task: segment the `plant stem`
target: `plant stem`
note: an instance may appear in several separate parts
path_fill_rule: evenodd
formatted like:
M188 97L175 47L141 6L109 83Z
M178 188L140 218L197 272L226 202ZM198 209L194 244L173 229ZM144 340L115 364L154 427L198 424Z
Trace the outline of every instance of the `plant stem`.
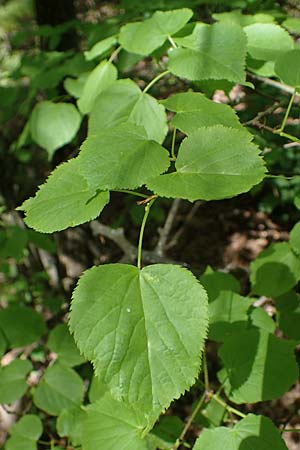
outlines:
M150 196L145 194L144 194L134 191L123 189L119 190L112 190L112 192L116 192L129 194L143 198L147 198Z
M232 413L242 418L244 418L247 416L238 410L230 406L215 394L211 394L211 396L214 400L225 408L226 408L227 411Z
M187 432L194 420L198 413L201 409L206 398L206 394L205 390L201 397L194 410L188 420L182 432L176 442L172 448L172 450L177 450L180 445L181 445L184 438Z
M175 127L173 131L172 139L171 150L171 156L170 160L172 161L176 161L175 148L176 136L177 128Z
M138 248L137 261L137 266L140 270L141 269L142 255L142 250L143 238L145 227L150 210L150 209L156 198L153 198L145 207L145 211L141 226L139 238Z
M290 99L286 112L281 125L280 129L275 131L276 133L280 134L284 129L292 107L296 94L296 89L294 89L294 91Z
M112 62L122 49L122 46L120 46L115 50L113 51L108 61L108 62Z
M288 432L293 432L300 433L300 428L297 428L293 429L283 429L282 428L281 433Z
M169 73L169 70L167 70L163 72L158 75L147 85L143 91L143 93L145 93L158 81L162 78Z
M278 134L282 137L285 137L289 139L294 142L300 143L300 139L298 139L298 138L294 136L289 134L282 131L275 130L274 133Z
M171 44L173 48L177 48L177 46L175 42L174 41L171 36L168 36L168 39Z
M210 388L209 387L209 380L208 371L206 355L205 350L203 352L203 367L204 379L205 389L206 393L208 393Z

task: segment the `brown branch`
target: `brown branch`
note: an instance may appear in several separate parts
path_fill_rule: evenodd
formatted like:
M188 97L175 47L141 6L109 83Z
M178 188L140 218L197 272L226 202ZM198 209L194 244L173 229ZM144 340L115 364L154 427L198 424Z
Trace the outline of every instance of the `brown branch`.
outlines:
M176 198L173 202L168 214L164 225L162 229L159 230L160 235L159 239L155 248L155 253L156 251L157 255L163 256L165 252L165 250L167 243L168 237L172 228L176 215L178 211L181 200L182 199Z

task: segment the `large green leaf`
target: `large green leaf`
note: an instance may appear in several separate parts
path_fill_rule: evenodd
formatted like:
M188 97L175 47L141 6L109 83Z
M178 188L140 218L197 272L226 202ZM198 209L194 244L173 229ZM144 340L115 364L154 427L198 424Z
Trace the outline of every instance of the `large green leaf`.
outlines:
M262 416L257 416L249 413L245 418L240 421L232 428L220 427L210 430L203 430L192 450L271 450L288 450L278 430L269 418Z
M175 94L162 102L167 109L176 113L172 120L172 125L187 134L189 134L201 127L207 127L215 125L222 125L242 130L244 129L240 123L234 110L227 105L214 102L206 97L202 94L197 92L187 92L183 93Z
M75 366L81 364L86 360L81 356L72 336L70 334L68 328L66 324L59 324L50 332L47 346L51 351L56 353L60 361L69 366Z
M299 325L300 321L300 300L299 295L295 291L291 291L277 298L276 299L276 304L278 325L285 335L291 339L300 340L300 329Z
M300 255L300 221L295 224L290 233L290 238L289 242L292 249L299 257Z
M155 141L148 140L144 133L143 129L132 124L128 123L106 130L96 135L90 135L82 145L80 154L78 158L81 172L95 189L100 189L105 190L126 188L131 189L136 188L145 183L148 179L165 171L169 165L169 153Z
M93 362L96 373L110 388L115 396L130 403L137 403L141 409L156 415L170 404L172 399L176 398L192 385L199 371L201 353L207 328L207 298L204 290L189 271L174 265L151 265L140 270L135 266L115 264L91 268L84 274L74 292L70 317L70 327L79 348L84 355Z
M29 414L24 416L16 423L12 427L10 431L10 437L7 441L5 445L6 450L37 450L37 441L42 434L43 429L41 419L36 415L31 415Z
M179 197L192 201L200 199L205 200L215 200L234 196L247 191L253 186L260 182L264 177L265 169L263 161L259 155L259 148L251 142L252 136L245 132L221 126L214 126L206 128L200 128L182 142L175 165L176 172L163 175L154 178L147 182L148 188L161 196L175 198Z
M36 342L46 331L45 324L41 315L31 308L17 305L12 305L4 309L0 310L0 327L5 335L10 347L22 347Z
M211 302L217 298L220 295L221 291L231 291L238 294L241 288L240 284L236 278L231 274L219 271L214 271L213 272L211 268L207 268L205 273L201 275L200 280L201 283L206 290L208 295L209 302Z
M209 303L209 338L216 341L223 341L233 334L246 329L248 325L248 311L254 299L245 298L231 291L221 291L217 297Z
M280 55L275 64L275 72L280 79L285 83L294 87L300 87L300 49L295 49Z
M246 36L242 28L233 23L225 22L221 22L213 25L202 24L197 24L192 34L183 38L177 38L176 42L180 45L187 48L180 48L170 50L169 70L177 76L193 80L205 80L210 79L223 80L223 79L239 83L245 82Z
M97 134L104 129L113 127L128 121L144 127L148 138L155 140L160 143L164 140L167 132L167 119L164 107L158 103L156 99L146 93L142 92L136 83L129 79L116 81L108 89L98 96L91 112L89 123L89 134Z
M36 406L41 409L52 415L59 415L62 410L72 408L80 405L83 399L84 391L84 385L82 380L78 374L72 369L57 362L55 364L47 368L40 382L33 395L33 400Z
M151 18L142 22L130 23L123 26L120 32L119 41L123 48L129 52L143 55L147 55L151 53L156 49L162 46L167 39L181 29L189 21L193 14L192 10L185 8L176 10L163 12L161 11L156 11Z
M225 367L219 373L219 377L222 383L224 383L225 391L229 398L236 403L251 403L268 400L276 399L285 393L292 385L296 381L298 374L298 368L294 353L295 342L280 339L264 330L255 328L239 333L238 338L234 335L226 340L222 346L219 353Z
M144 415L139 412L134 406L117 400L107 393L101 399L87 407L87 417L83 424L83 450L93 450L97 449L106 450L147 450L146 442L142 438L143 432L147 425L147 420Z
M4 367L0 367L0 404L5 403L11 403L17 400L22 396L23 396L28 388L26 381L26 377L32 368L31 364L28 360L24 360L16 359L8 365Z
M93 106L95 100L98 95L117 79L117 70L113 64L105 60L103 60L89 75L86 81L81 95L77 103L80 110L84 115L90 112Z
M248 51L252 58L259 60L274 61L282 54L292 49L294 45L293 39L286 30L275 24L261 24L257 23L245 27L244 30L247 36L248 44Z
M60 230L86 222L97 217L109 200L109 193L97 191L96 188L91 189L87 181L80 172L81 168L77 158L57 167L48 178L46 183L41 185L35 197L27 200L17 209L25 211L26 216L25 221L28 226L45 233L49 233Z
M256 23L273 23L275 19L272 15L267 14L263 13L259 13L252 15L248 14L244 14L239 10L234 10L229 12L217 13L212 14L212 17L217 21L226 21L237 24L243 27Z
M284 242L282 243L272 244L265 250L260 253L256 259L252 262L250 267L251 271L251 277L252 293L259 295L265 295L271 297L278 297L291 289L296 285L300 278L300 258L295 255L288 243Z
M59 148L70 142L75 136L79 128L81 121L81 117L74 105L67 103L55 103L48 101L42 101L35 106L30 118L30 132L33 140L45 149L46 149L50 158L52 157L54 152Z

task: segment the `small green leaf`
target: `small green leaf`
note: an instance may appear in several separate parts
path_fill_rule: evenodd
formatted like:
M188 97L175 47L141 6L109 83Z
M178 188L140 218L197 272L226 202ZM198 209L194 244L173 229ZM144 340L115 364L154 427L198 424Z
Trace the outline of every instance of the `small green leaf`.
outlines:
M156 49L162 46L169 36L171 36L180 30L189 21L193 14L192 10L185 8L176 10L163 12L161 11L156 11L151 18L142 22L130 23L123 26L120 32L119 41L123 48L129 52L130 52L142 55L149 55Z
M192 385L199 371L201 354L207 327L206 293L191 273L184 269L173 265L152 265L139 270L135 266L116 264L110 264L90 269L82 276L74 292L70 317L70 327L79 348L84 355L93 362L97 376L110 387L113 395L130 403L135 403L149 415L153 412L155 417L186 389Z
M56 150L68 143L74 138L79 128L81 121L81 117L75 106L69 103L55 103L48 101L42 101L35 106L30 118L30 131L32 138L38 145L47 150L50 159Z
M113 64L105 60L103 60L89 75L87 79L83 88L82 94L77 102L79 110L84 114L86 114L90 112L93 106L95 100L97 96L102 92L111 84L117 79L117 70Z
M275 64L275 71L278 77L285 83L294 87L300 87L300 49L295 49L280 55Z
M109 201L109 193L97 191L90 188L88 183L81 173L81 167L77 158L62 164L55 169L49 177L45 184L41 185L35 197L25 201L18 209L25 211L25 221L28 226L33 228L38 231L45 233L49 233L62 230L69 227L75 226L95 218L98 216L104 207Z
M266 417L249 414L232 428L220 427L209 430L203 430L192 450L271 450L288 450L278 430L270 419Z
M89 126L89 134L98 134L104 129L114 127L126 122L130 122L143 127L147 133L147 137L161 143L164 139L167 133L167 119L164 106L158 103L156 99L146 93L142 92L136 83L129 79L119 80L114 83L105 91L97 97L90 115Z
M192 34L186 37L176 39L177 44L187 48L172 49L169 53L169 68L172 73L178 76L192 80L205 80L209 79L222 80L224 79L238 83L245 83L246 37L242 28L232 23L225 22L221 22L213 25L202 24L197 24Z
M248 311L254 299L245 298L231 291L221 291L217 297L209 303L209 338L216 341L223 341L230 336L246 329L248 325Z
M234 403L252 403L279 398L282 395L290 388L297 378L298 374L298 368L294 353L295 342L280 339L264 330L255 328L239 333L238 338L234 335L226 340L220 349L219 354L225 367L219 372L219 379L224 384L225 392Z
M286 28L289 32L298 34L300 31L300 18L298 17L289 17L289 18L282 22L282 26Z
M248 44L248 51L252 58L267 61L269 60L274 61L282 54L284 54L293 48L294 44L293 40L286 30L275 24L262 24L257 23L245 27L244 30L247 36Z
M205 200L216 200L234 196L247 191L260 182L264 177L265 169L263 161L259 155L259 148L251 142L252 137L245 132L221 126L214 126L206 128L200 128L183 141L180 147L175 165L177 171L156 177L146 183L148 188L163 197L182 198L192 201L200 199Z
M168 109L176 113L171 122L173 126L181 130L186 134L189 134L201 127L207 127L215 125L222 125L242 130L246 130L240 123L234 110L227 105L214 102L210 100L202 94L197 92L186 92L182 93L176 94L161 102Z
M31 415L29 414L24 416L16 423L12 427L10 431L10 437L7 441L5 445L5 450L37 450L37 441L42 434L43 429L41 419L36 415Z
M57 362L55 364L47 368L39 384L34 393L33 397L34 405L52 415L59 415L62 410L72 408L78 406L82 403L84 392L84 385L82 380L78 374L72 369Z
M16 305L12 305L4 309L0 310L0 327L5 335L10 347L22 347L34 343L47 331L42 316L33 309L32 308Z
M265 250L259 254L255 261L252 262L250 267L251 271L251 277L252 293L258 295L265 295L271 297L278 297L291 289L296 285L300 278L300 258L293 253L289 244L285 242L282 243L272 244Z
M6 366L0 368L0 403L12 403L17 400L24 395L28 388L26 381L26 377L32 368L31 364L28 360L24 360L16 359Z
M82 441L84 450L93 450L97 449L106 450L147 450L146 443L142 438L144 430L148 424L147 419L135 408L133 404L128 404L117 400L107 393L101 399L87 407L87 417L83 424L83 437Z
M265 330L269 332L270 333L274 333L276 326L274 320L268 314L265 310L260 307L254 307L250 313L249 315L251 324L255 327L257 327Z
M62 363L69 366L74 366L82 364L86 360L81 356L72 336L70 334L68 328L66 324L59 324L50 332L48 342L47 344L50 351L55 352Z
M62 410L57 419L56 427L59 437L68 437L71 441L74 446L80 446L82 443L82 425L84 420L86 416L86 412L81 407L74 407L76 408Z
M101 56L101 55L110 49L117 43L117 39L116 36L111 36L98 42L89 50L84 52L85 57L88 61L92 60L97 57Z
M91 186L95 189L109 190L112 189L133 189L138 187L145 183L148 179L165 171L169 165L169 152L154 141L147 140L143 129L132 124L128 123L106 130L96 135L90 135L82 145L80 154L78 158L81 173L85 176Z
M64 88L67 92L69 94L75 98L77 99L81 97L83 90L85 84L89 75L89 73L84 73L81 75L75 79L76 78L71 78L69 77L64 80Z

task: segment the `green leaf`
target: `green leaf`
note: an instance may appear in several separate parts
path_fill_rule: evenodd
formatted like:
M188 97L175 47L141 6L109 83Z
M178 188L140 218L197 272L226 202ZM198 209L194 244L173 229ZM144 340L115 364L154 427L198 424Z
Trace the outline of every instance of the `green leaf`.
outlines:
M117 39L116 36L111 36L98 42L88 51L84 52L85 57L88 61L92 60L97 57L101 56L104 53L109 50L117 43Z
M254 299L245 298L231 291L221 291L217 297L209 303L209 338L216 341L223 341L230 336L246 329L248 325L248 311Z
M84 86L89 75L89 73L84 73L75 79L69 77L64 80L64 88L67 92L69 94L72 96L77 99L81 97L83 90Z
M240 10L234 10L229 12L217 13L212 14L212 17L217 21L228 21L234 23L243 27L256 23L273 23L275 19L271 15L263 13L253 14L255 15L246 14L242 14Z
M59 414L56 425L57 430L59 437L68 437L71 441L74 446L80 446L82 442L82 425L84 420L86 416L86 412L81 407L77 407L70 409L65 409Z
M174 445L177 439L180 435L184 427L184 424L180 418L176 416L163 416L160 420L158 424L157 423L151 432L160 439L161 443L165 443L163 448L169 448Z
M69 227L75 226L96 218L109 201L109 193L105 192L96 191L96 189L91 189L87 181L81 173L81 167L77 158L62 164L55 169L49 177L45 184L41 185L35 197L27 200L17 209L25 211L26 216L25 221L27 225L40 232L49 233L62 230Z
M18 226L6 226L4 230L0 230L0 257L7 258L11 257L19 261L24 255L24 249L26 248L28 241L28 235L27 230L23 229Z
M77 102L79 110L84 114L86 114L90 112L93 106L95 100L98 95L102 92L111 84L117 79L117 70L113 64L105 60L103 60L89 75L87 79L83 88L82 94Z
M47 331L42 316L33 309L32 308L16 305L12 305L4 309L0 310L0 326L11 348L12 347L22 347L34 343Z
M0 359L4 355L8 346L8 343L3 332L2 331L0 327Z
M291 291L277 298L276 299L276 304L278 325L285 335L291 339L300 340L300 329L299 325L300 317L300 299L298 293Z
M220 427L210 430L203 430L192 450L269 450L288 450L278 430L270 419L266 417L249 414L232 428Z
M143 55L147 55L151 53L156 49L162 46L169 36L171 36L180 30L189 21L193 14L192 10L185 8L176 10L163 12L161 11L156 11L150 19L140 22L131 23L124 25L121 29L119 37L119 41L123 48L129 52Z
M82 364L86 360L81 356L72 336L70 334L68 328L66 324L59 324L50 332L48 342L47 344L50 351L55 352L62 363L69 366L74 366Z
M10 431L10 437L7 441L5 447L6 450L37 450L37 441L42 434L43 429L41 419L36 415L31 415L29 414L24 416L16 423L12 427Z
M128 123L106 130L96 135L90 135L82 145L80 154L78 158L81 172L92 186L96 189L108 190L113 189L133 189L138 187L145 183L148 179L165 171L169 165L169 153L155 141L147 140L143 129L132 124Z
M42 101L35 106L30 118L30 131L32 138L36 143L47 151L50 159L56 150L68 143L74 138L79 128L81 121L81 117L75 106L69 103L55 103L48 101Z
M148 188L163 197L182 198L192 201L200 199L205 200L216 200L234 196L247 191L260 182L264 177L265 169L263 161L259 155L259 148L251 142L253 136L241 131L221 126L215 126L206 128L200 128L183 141L180 147L177 159L175 164L176 172L163 175L151 179L147 184Z
M252 288L252 293L258 295L265 295L271 297L278 297L291 289L296 285L300 278L300 258L293 253L288 243L284 242L282 243L272 244L265 250L259 254L255 261L252 262L250 267L251 273L250 277Z
M207 327L206 293L190 272L175 265L154 265L146 267L141 270L134 266L117 264L95 267L85 272L74 292L70 317L70 327L79 348L84 355L93 362L97 376L110 387L113 395L130 403L135 403L150 415L152 409L155 416L168 406L171 401L192 385L199 371L201 354Z
M30 372L32 368L31 364L28 360L24 360L16 359L6 366L0 368L0 403L12 403L17 400L24 395L28 388L26 381L26 375Z
M248 44L248 51L252 58L267 61L269 60L274 61L282 54L284 54L294 47L294 43L292 38L286 30L275 24L260 24L256 23L245 27L244 30L247 36Z
M148 138L156 141L160 143L164 140L168 130L167 123L167 119L164 106L158 103L156 99L146 93L142 92L136 83L129 79L116 81L108 89L98 96L91 112L89 123L89 134L98 134L104 129L111 128L126 122L130 122L144 127Z
M197 92L186 92L182 93L176 94L161 102L168 109L176 113L171 122L173 126L181 130L186 134L189 134L201 127L207 127L215 125L222 125L242 130L246 130L240 123L235 111L227 105L214 102L210 100L202 94Z
M169 68L172 73L180 77L186 78L191 80L224 79L238 83L245 83L245 76L246 36L241 27L232 23L222 22L213 25L201 24L197 24L192 34L183 38L177 38L176 42L186 48L171 49L169 53Z
M294 342L280 339L262 329L252 329L239 333L238 338L234 335L226 340L220 349L219 354L225 367L219 372L219 378L224 385L225 391L230 400L236 403L252 403L274 399L278 398L286 392L290 388L297 378L298 374L298 369L294 353Z
M209 302L211 302L217 298L222 291L231 291L238 294L241 288L240 284L236 278L231 274L219 271L213 271L207 269L204 274L200 276L200 281L203 286L206 290L208 295Z
M290 238L289 242L292 249L297 255L298 256L300 256L300 221L295 224L290 233Z
M34 393L33 397L34 405L52 415L59 415L63 409L70 409L74 407L79 406L82 402L84 394L84 385L82 380L78 374L72 369L57 362L55 364L47 368L39 384Z
M265 310L260 307L254 307L250 313L249 315L251 323L254 327L262 328L270 333L274 333L276 326L274 320L268 314Z
M300 49L296 49L287 52L279 56L280 57L276 60L275 67L275 71L277 76L285 83L294 87L300 87Z
M283 20L282 26L286 28L289 32L298 34L300 31L300 18L298 17L289 17L289 18L284 21Z
M83 437L82 441L84 450L93 450L97 449L106 450L147 450L146 443L142 438L143 432L147 424L147 420L144 415L139 412L133 405L118 401L107 393L101 399L87 407L87 417L83 424Z

